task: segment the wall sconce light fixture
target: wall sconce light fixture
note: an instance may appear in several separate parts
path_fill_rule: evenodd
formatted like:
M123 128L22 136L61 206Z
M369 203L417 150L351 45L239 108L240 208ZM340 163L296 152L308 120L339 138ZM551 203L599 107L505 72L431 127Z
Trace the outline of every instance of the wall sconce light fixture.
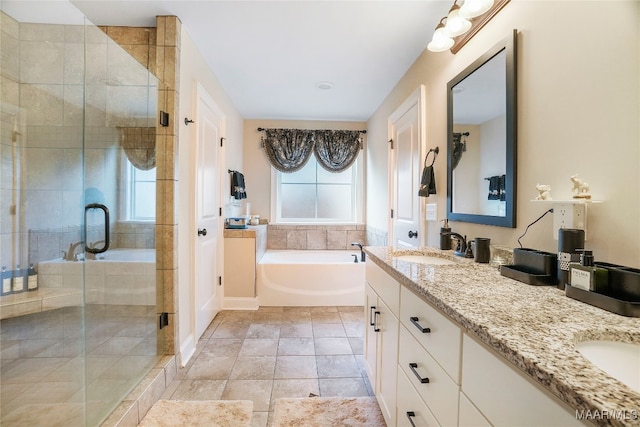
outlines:
M447 16L442 18L436 27L432 40L428 45L427 49L433 52L441 52L450 49L452 53L456 53L490 20L511 0L462 0L462 6L458 5L458 0L455 0Z

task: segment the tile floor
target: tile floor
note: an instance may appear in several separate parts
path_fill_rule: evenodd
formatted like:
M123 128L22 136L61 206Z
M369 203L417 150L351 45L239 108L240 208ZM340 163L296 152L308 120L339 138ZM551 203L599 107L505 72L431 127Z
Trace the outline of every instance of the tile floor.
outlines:
M155 306L130 306L88 305L84 307L68 307L0 320L0 425L14 426L53 425L75 426L96 425L111 412L121 399L158 360L156 336L157 321Z
M186 367L179 369L178 373L161 398L183 400L253 400L253 412L252 427L265 427L269 425L276 399L286 397L308 397L311 393L325 397L334 396L349 397L372 396L373 392L364 371L363 360L364 315L363 307L262 307L256 311L224 311L218 314L203 335L193 356Z

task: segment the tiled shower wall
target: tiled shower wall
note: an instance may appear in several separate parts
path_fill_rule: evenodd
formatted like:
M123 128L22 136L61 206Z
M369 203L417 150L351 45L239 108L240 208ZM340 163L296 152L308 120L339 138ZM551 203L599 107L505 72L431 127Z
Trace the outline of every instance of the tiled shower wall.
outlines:
M267 243L268 249L318 250L343 250L352 249L351 242L357 242L365 244L365 225L361 224L357 225L268 225L268 232Z

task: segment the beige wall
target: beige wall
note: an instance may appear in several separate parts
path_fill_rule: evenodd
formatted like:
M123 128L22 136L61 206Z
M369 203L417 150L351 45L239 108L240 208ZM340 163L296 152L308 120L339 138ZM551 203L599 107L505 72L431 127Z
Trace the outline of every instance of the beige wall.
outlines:
M321 129L362 130L366 129L366 122L315 121L279 120L244 120L244 135L243 154L244 158L243 169L239 169L245 176L248 200L251 204L252 213L260 215L264 218L270 218L271 176L271 167L261 146L261 137L264 133L256 131L258 127L267 128ZM365 134L365 154L367 149L367 139Z
M225 113L226 129L225 136L225 158L226 164L221 172L223 179L228 179L227 169L242 169L242 132L243 120L224 91L216 77L207 65L184 28L182 34L180 65L180 121L187 117L192 119L195 115L195 83L199 83ZM186 126L181 122L179 132L179 189L177 193L178 215L178 232L181 237L178 244L179 262L178 281L179 285L178 294L179 313L178 320L178 344L180 349L190 340L198 340L192 334L191 326L193 315L192 284L194 280L191 267L193 262L191 251L192 231L196 229L193 223L194 207L192 202L194 183L194 171L190 165L195 145L195 126Z
M518 238L529 224L549 207L529 201L536 196L535 185L539 183L551 184L554 199L565 199L571 196L570 175L577 174L590 184L594 198L604 200L603 204L589 207L587 247L593 249L596 259L640 267L640 146L639 109L640 3L636 1L559 1L549 2L512 0L498 15L457 54L424 52L388 96L368 122L369 140L367 186L367 226L387 229L388 196L387 175L387 118L418 85L425 84L427 96L426 103L427 147L439 145L442 150L435 166L438 195L429 203L437 202L438 218L445 218L446 207L446 83L513 29L518 29L518 131L517 228L513 229L453 222L452 229L472 237L483 236L492 238L492 243L516 247ZM552 232L552 219L550 214L528 231L522 245L554 252L558 248ZM439 223L428 222L427 244L437 246Z

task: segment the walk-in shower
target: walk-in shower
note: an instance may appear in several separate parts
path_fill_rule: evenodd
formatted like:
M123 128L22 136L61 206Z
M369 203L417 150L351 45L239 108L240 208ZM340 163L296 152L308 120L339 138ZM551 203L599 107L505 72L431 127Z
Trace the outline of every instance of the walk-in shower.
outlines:
M2 295L0 299L0 425L75 426L98 426L156 363L163 346L158 337L157 294L155 268L155 146L158 82L152 73L74 9L57 16L44 13L28 2L4 1L0 3L1 82L0 113L0 262L2 269Z

